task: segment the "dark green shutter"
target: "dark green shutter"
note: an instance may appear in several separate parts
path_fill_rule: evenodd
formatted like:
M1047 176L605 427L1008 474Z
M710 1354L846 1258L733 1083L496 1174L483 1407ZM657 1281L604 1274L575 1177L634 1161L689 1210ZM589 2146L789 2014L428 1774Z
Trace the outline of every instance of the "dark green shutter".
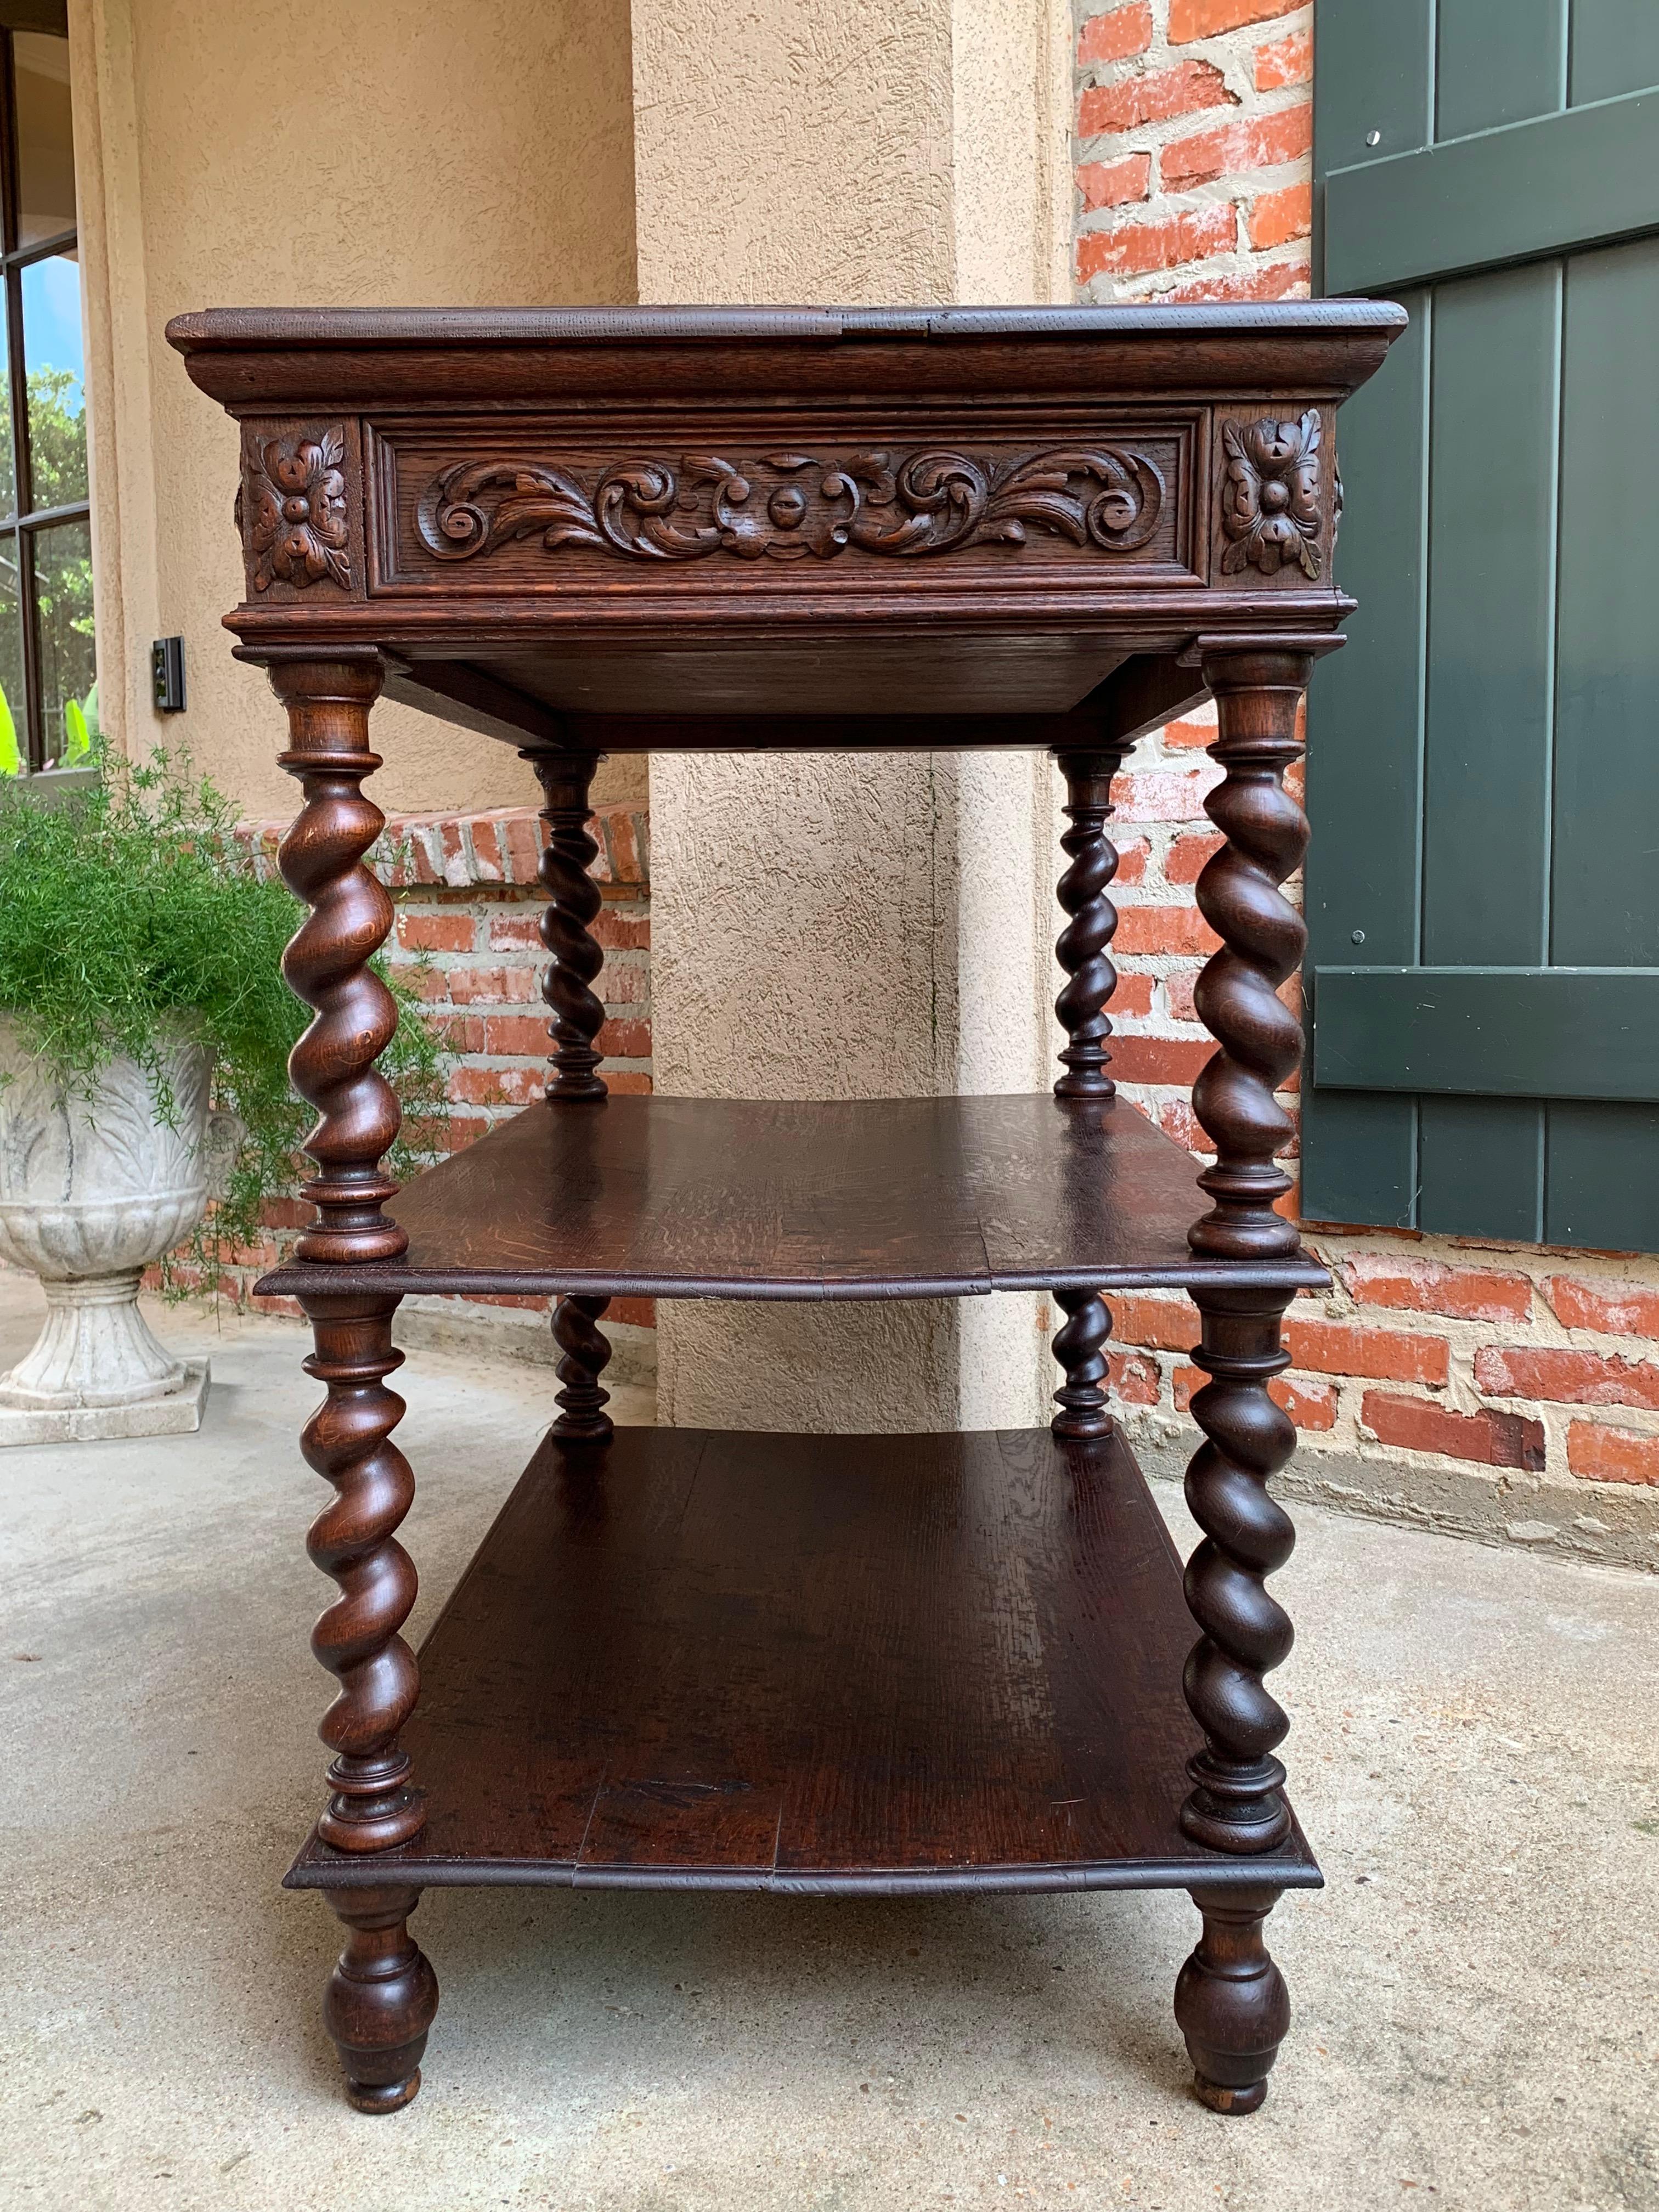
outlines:
M1659 1249L1659 89L1658 0L1322 0L1316 19L1316 246L1325 291L1398 298L1413 319L1382 371L1341 415L1340 462L1346 497L1337 575L1359 601L1346 649L1319 671L1310 720L1310 1068L1304 1089L1304 1210L1309 1218L1599 1248Z

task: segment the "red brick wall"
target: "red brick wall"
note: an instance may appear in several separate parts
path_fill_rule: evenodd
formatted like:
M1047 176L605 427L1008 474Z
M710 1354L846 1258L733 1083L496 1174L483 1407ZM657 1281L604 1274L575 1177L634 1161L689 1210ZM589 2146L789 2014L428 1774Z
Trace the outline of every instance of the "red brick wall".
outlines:
M1659 1261L1358 1232L1321 1233L1309 1238L1338 1279L1329 1297L1298 1301L1288 1332L1295 1366L1274 1389L1303 1431L1302 1466L1341 1471L1341 1487L1375 1498L1450 1474L1545 1498L1558 1525L1611 1517L1659 1486ZM1265 300L1305 295L1309 289L1313 9L1274 0L1084 0L1078 20L1075 212L1078 295L1089 300ZM1211 1048L1193 1012L1193 981L1214 942L1193 902L1196 873L1218 842L1201 803L1217 773L1203 750L1214 734L1209 713L1140 744L1121 786L1116 1074L1128 1099L1201 1154L1187 1091ZM1172 1295L1117 1299L1114 1379L1127 1427L1142 1441L1183 1452L1194 1439L1187 1401L1203 1379L1186 1356L1196 1336L1190 1305ZM1510 1504L1495 1524L1536 1534L1535 1507Z
M1271 300L1308 294L1310 215L1312 9L1272 0L1128 0L1098 9L1085 2L1078 36L1076 272L1082 297L1097 300Z
M388 822L385 843L397 860L381 870L398 902L392 964L427 1005L428 1015L458 1060L450 1079L452 1147L458 1148L543 1092L550 1042L538 979L547 960L537 927L546 897L538 881L543 828L533 811L523 808L459 817L405 817ZM606 1056L605 1079L617 1094L649 1091L651 1060L647 817L643 809L617 805L599 807L591 827L600 850L592 869L605 902L592 930L606 955L598 983L607 1019L595 1042Z
M1659 1487L1659 1261L1650 1255L1590 1255L1379 1231L1331 1231L1312 1224L1308 1242L1337 1278L1328 1297L1297 1301L1287 1332L1295 1366L1273 1389L1303 1431L1304 1462L1370 1462L1381 1489L1402 1468L1497 1474L1510 1486L1550 1486L1581 1495L1577 1510L1588 1515L1631 1486ZM1212 711L1140 742L1118 787L1119 927L1111 950L1121 977L1113 1004L1113 1071L1126 1097L1203 1158L1205 1139L1190 1113L1189 1085L1212 1048L1193 1010L1193 982L1215 941L1194 902L1195 877L1219 841L1201 805L1218 773L1203 750L1214 736ZM1187 1300L1145 1294L1115 1300L1115 1385L1132 1433L1190 1445L1187 1401L1203 1379L1186 1357L1197 1334ZM1528 1512L1516 1509L1509 1520L1530 1527ZM1279 1101L1296 1117L1294 1091Z

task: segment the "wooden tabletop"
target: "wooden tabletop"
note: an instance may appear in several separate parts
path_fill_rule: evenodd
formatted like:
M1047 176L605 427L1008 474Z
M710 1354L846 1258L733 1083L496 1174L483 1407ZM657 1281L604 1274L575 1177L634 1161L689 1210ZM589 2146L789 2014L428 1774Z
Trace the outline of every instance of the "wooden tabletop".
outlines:
M218 310L176 317L167 331L195 381L240 421L245 600L228 618L246 658L373 654L395 695L465 727L538 749L1085 744L1154 724L1204 694L1190 658L1204 635L1330 638L1349 605L1334 583L1335 408L1378 366L1404 318L1391 304L1316 301L1255 307L927 309Z

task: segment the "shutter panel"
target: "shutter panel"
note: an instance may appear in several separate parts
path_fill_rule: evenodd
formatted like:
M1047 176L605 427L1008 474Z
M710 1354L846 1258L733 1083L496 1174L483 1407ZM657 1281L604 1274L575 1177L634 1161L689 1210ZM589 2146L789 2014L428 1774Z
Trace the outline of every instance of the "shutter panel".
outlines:
M1343 410L1340 458L1347 503L1338 575L1359 600L1347 648L1323 669L1310 715L1310 1054L1304 1093L1304 1212L1310 1218L1605 1248L1659 1249L1659 754L1649 730L1659 690L1659 619L1650 553L1659 476L1659 6L1632 0L1320 0L1316 33L1316 250L1326 290L1398 297L1413 320L1374 381Z

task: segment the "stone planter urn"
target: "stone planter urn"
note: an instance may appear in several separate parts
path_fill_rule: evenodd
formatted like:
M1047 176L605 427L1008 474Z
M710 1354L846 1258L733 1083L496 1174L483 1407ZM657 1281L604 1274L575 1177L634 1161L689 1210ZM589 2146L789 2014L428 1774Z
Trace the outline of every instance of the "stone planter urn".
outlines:
M234 1115L209 1112L210 1056L181 1024L161 1042L161 1058L173 1105L167 1121L159 1116L146 1073L132 1060L116 1059L82 1087L67 1085L22 1045L14 1017L0 1014L0 1258L39 1277L48 1298L47 1321L30 1352L0 1379L0 1444L153 1436L198 1429L210 1378L208 1364L174 1359L152 1333L137 1304L141 1273L193 1231L221 1183L240 1131Z

